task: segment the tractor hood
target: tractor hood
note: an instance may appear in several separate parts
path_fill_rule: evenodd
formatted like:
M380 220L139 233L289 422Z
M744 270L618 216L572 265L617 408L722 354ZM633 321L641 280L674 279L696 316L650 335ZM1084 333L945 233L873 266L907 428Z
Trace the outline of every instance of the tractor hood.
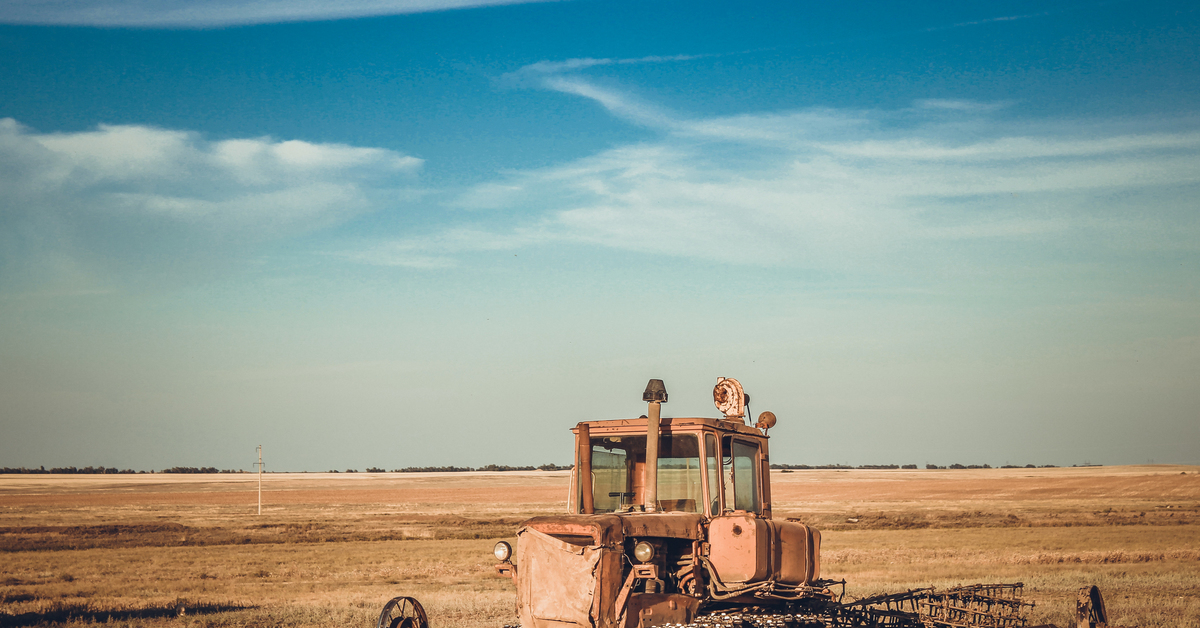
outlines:
M614 547L621 544L628 537L653 537L687 539L696 540L701 538L703 517L699 514L674 512L660 513L631 512L612 514L577 514L534 517L522 523L519 530L530 528L571 544Z

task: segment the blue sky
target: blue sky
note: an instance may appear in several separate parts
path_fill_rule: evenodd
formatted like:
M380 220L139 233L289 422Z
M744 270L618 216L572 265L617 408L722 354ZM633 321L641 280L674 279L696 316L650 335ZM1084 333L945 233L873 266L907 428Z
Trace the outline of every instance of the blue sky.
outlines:
M836 3L560 2L50 2L17 0L0 6L0 456L0 466L104 465L147 469L183 465L249 469L258 443L276 470L569 462L570 426L580 420L641 414L640 391L651 376L667 380L669 415L713 415L709 391L717 376L739 377L760 410L774 410L773 460L808 464L963 464L1200 463L1200 27L1197 9L1183 2Z

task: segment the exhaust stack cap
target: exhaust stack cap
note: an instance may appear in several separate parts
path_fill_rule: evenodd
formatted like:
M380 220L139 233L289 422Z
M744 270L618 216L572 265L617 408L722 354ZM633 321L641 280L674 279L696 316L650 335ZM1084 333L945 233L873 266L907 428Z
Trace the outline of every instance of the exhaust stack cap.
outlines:
M662 379L650 379L646 388L643 394L643 401L650 403L666 403L669 398Z

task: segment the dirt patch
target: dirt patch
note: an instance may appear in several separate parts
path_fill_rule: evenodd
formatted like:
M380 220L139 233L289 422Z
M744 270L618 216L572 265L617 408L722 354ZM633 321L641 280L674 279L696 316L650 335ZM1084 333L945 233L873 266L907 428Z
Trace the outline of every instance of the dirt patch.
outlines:
M113 548L310 543L327 543L424 539L433 540L456 539L493 539L509 537L520 520L515 518L483 519L437 516L417 516L413 517L386 517L354 521L296 522L259 523L233 527L217 526L191 526L173 523L112 524L96 525L52 525L0 527L0 552Z
M248 605L232 603L216 603L180 599L168 604L139 607L107 607L86 603L56 603L36 612L12 613L0 613L0 627L12 627L39 626L52 623L76 622L83 623L107 623L140 619L175 618L190 615L210 615L254 608Z
M1192 473L1180 476L1180 468L1195 469L1195 467L1169 467L1160 470L1152 467L1093 467L1084 469L1040 469L1033 471L998 469L960 471L940 470L894 471L849 471L803 470L788 474L772 473L772 495L777 502L858 501L1017 500L1027 502L1060 502L1066 500L1128 500L1176 502L1200 501L1200 475Z
M466 504L493 503L500 501L497 489L486 487L452 488L424 488L382 489L332 489L263 490L263 501L268 504L307 505L436 503ZM136 506L169 505L255 505L259 496L256 490L208 492L187 491L91 494L87 493L7 494L0 496L0 507L46 507L50 508L73 507ZM561 487L528 486L520 487L519 499L523 502L564 502L566 489Z

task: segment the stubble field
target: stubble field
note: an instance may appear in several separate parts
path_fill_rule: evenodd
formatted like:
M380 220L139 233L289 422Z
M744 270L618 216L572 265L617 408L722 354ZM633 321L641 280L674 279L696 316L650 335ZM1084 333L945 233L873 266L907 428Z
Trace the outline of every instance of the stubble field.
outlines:
M256 475L0 476L0 626L103 623L115 626L191 626L370 627L384 601L399 594L422 599L436 627L497 627L515 622L515 595L509 581L494 577L490 550L496 539L509 538L524 517L563 511L568 482L567 472L509 472L505 473L349 474L266 474L263 515L256 515ZM1095 583L1104 591L1112 625L1172 628L1200 627L1200 467L1155 465L1045 469L910 470L803 470L771 473L776 517L797 517L823 530L822 576L846 580L848 596L977 582L1024 582L1026 596L1036 602L1031 623L1067 623L1077 589Z

